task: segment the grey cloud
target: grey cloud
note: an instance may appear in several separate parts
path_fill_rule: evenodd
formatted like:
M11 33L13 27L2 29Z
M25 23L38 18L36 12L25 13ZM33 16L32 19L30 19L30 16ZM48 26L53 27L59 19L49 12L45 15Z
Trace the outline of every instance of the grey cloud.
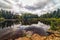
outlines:
M36 10L40 10L45 8L45 6L49 6L50 8L49 3L51 4L51 3L55 5L55 2L52 0L45 0L47 1L43 0L42 1L41 3L41 0L37 0L38 2L31 6L27 5L23 6L22 2L21 4L17 3L21 1L17 0L10 0L14 2L12 3L8 0L2 0L9 4L10 5L5 4L1 2L0 3L0 8L8 9L12 9L13 6L17 7L16 6L19 8L23 9L24 7L24 11L26 9L29 11L34 11L35 13ZM14 11L19 10L17 9L15 10L14 8ZM46 11L48 11L47 9ZM16 4L15 5L15 3L16 3ZM21 10L20 9L20 11L21 11Z
M44 8L45 4L41 5L36 5L36 7L34 6L25 6L26 9L31 10L35 10Z
M47 2L40 2L40 1L33 6L30 6L26 5L25 8L29 10L33 10L42 9L49 3L52 1L50 0L45 1Z
M18 2L20 0L14 0L12 1Z
M38 7L30 6L25 6L26 9L30 10L34 10L38 9Z
M0 8L4 8L5 10L5 8L10 9L11 7L5 4L0 2Z
M3 0L6 2L10 4L11 3L7 0Z

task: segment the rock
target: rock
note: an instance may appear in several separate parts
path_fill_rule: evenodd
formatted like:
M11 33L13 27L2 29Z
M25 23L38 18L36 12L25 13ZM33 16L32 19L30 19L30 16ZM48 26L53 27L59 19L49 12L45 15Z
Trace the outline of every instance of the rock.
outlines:
M39 34L35 34L30 38L33 40L44 40L46 37L38 35Z
M57 37L60 37L60 34L53 34Z

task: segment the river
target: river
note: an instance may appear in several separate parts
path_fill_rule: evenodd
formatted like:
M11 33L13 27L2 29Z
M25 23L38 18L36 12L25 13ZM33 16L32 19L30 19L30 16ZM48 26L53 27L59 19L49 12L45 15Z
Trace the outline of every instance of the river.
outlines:
M11 36L15 34L18 30L23 29L29 27L34 27L32 26L39 27L40 27L44 29L45 30L47 30L51 27L48 25L46 25L40 22L38 22L38 24L25 25L17 24L15 24L10 27L6 27L2 28L4 29L0 28L0 39L4 38L2 39L9 37L7 36Z

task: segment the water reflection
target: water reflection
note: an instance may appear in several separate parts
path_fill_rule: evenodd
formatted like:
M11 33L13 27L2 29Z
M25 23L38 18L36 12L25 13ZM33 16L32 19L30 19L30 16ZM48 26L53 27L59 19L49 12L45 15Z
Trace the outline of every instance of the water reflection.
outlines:
M6 27L10 27L15 24L19 24L21 22L15 21L5 21L1 23L0 24L0 29L2 26L2 28Z
M10 36L12 36L12 34L18 34L19 32L22 33L20 31L26 28L30 29L28 28L31 27L31 29L34 25L36 28L40 27L44 29L45 29L44 32L45 30L49 29L50 26L48 25L46 25L40 22L35 23L37 24L31 23L31 25L23 25L19 23L21 22L15 21L16 22L12 21L6 21L2 23L0 23L1 28L2 27L4 27L2 30L0 27L0 38L5 35L7 36L5 37ZM35 29L35 28L34 27L34 29ZM8 34L10 35L7 35Z

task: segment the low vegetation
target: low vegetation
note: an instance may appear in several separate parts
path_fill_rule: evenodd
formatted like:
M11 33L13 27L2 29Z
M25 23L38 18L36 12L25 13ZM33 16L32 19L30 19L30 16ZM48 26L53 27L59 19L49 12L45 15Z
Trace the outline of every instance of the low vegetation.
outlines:
M0 18L0 22L4 21L4 18Z

